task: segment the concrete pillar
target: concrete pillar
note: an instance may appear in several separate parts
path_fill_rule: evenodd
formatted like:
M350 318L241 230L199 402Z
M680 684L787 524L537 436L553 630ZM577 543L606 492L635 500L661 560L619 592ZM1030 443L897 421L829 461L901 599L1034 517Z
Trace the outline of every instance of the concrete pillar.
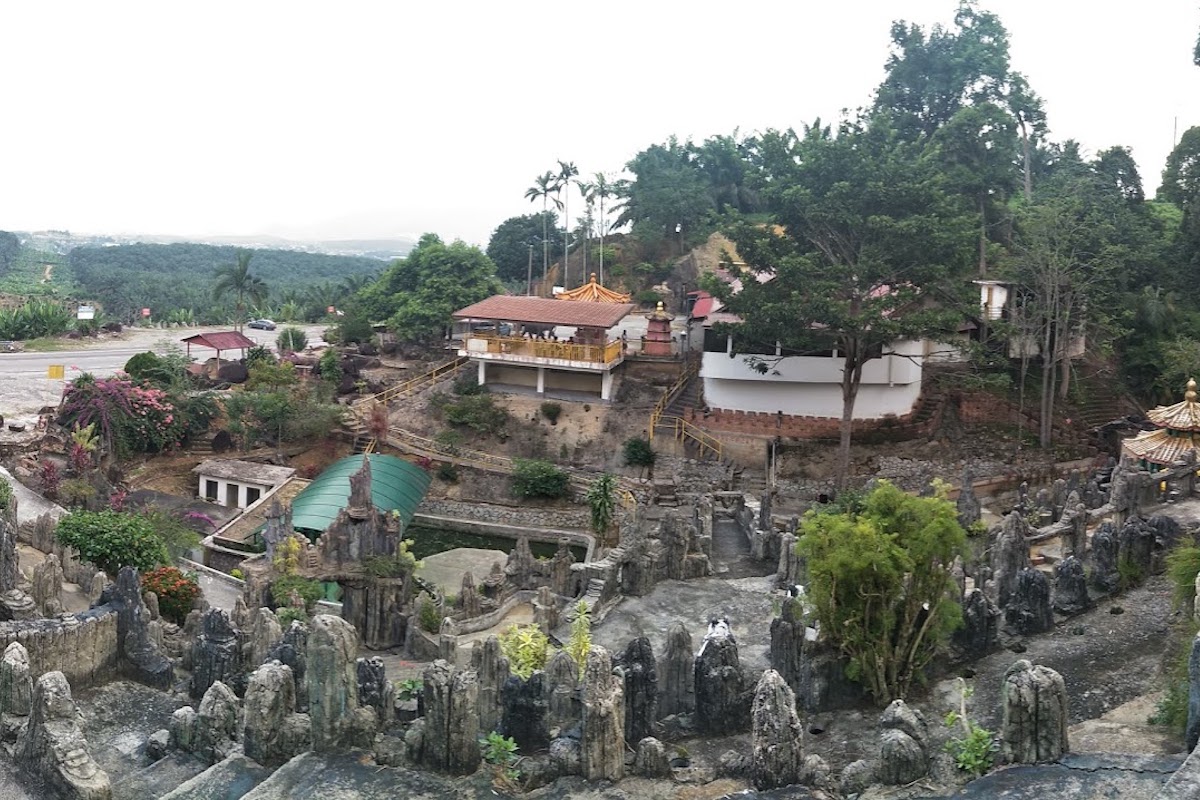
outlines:
M610 370L607 370L602 373L601 400L608 401L611 399L611 392L613 380L613 372Z
M537 394L544 394L545 388L544 386L545 382L545 367L537 367Z
M480 386L486 385L486 361L480 360L478 363L478 372L477 381Z

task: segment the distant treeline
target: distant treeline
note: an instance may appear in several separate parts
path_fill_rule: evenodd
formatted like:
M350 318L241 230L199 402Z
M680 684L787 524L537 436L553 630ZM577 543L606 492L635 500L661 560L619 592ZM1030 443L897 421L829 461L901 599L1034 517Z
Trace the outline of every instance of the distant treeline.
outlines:
M21 250L20 242L18 238L15 234L4 231L0 231L0 277L2 277L10 271Z
M219 267L236 261L237 247L183 244L140 244L103 247L80 247L71 251L67 259L82 297L99 302L107 315L118 320L132 318L143 308L149 307L157 318L189 310L198 322L224 321L231 307L229 300L219 303L213 299L214 274ZM263 249L253 251L252 274L267 283L273 302L305 295L334 295L333 289L349 279L378 275L387 264L377 259Z

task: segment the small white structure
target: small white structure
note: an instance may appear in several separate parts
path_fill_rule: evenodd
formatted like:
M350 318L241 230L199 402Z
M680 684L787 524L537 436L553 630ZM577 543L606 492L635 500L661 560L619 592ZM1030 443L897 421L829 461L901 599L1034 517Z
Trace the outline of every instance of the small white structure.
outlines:
M198 497L213 503L244 510L268 495L295 473L293 468L277 466L233 459L211 459L203 462L192 470L198 477Z

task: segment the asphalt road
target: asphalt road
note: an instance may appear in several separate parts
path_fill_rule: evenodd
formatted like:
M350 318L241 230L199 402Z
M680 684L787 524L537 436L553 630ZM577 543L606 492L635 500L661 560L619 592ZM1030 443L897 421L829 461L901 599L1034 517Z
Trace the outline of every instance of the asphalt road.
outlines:
M36 421L37 410L45 405L56 405L66 381L47 379L49 366L64 365L65 379L69 380L83 372L88 372L100 377L107 377L120 370L133 355L150 350L161 351L170 343L182 345L183 338L202 333L230 329L219 327L131 330L116 338L95 340L77 349L32 353L0 353L0 415L13 420ZM243 330L247 337L260 344L273 346L279 332L248 329ZM325 325L303 326L310 344L320 344ZM216 354L211 350L192 348L192 356L197 360L207 359Z

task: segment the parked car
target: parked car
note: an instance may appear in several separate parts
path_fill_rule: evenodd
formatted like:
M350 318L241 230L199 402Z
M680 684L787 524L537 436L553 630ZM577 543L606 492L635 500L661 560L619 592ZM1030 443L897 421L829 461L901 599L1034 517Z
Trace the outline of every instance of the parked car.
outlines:
M258 329L272 331L276 329L276 324L274 321L267 319L257 319L249 322L247 327L254 329Z

